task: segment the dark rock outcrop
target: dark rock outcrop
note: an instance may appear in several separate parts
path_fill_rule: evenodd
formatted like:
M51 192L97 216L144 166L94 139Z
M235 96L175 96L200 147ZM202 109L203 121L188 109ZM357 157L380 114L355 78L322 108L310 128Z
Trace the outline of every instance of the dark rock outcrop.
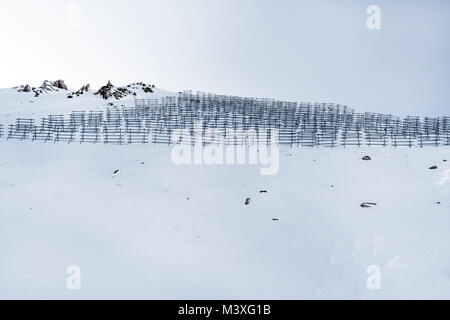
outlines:
M37 97L41 95L41 94L53 91L68 90L68 88L64 82L63 80L50 81L46 80L45 80L41 86L36 88L35 86L31 88L28 84L26 85L19 86L17 91L20 92L32 92L36 95L34 96Z
M85 93L90 91L90 85L88 84L86 85L81 87L78 91L70 93L67 97L69 98L73 98L74 96L78 96L77 97L84 94Z
M155 86L153 85L148 85L142 82L135 83L122 87L115 87L109 80L107 84L100 88L94 95L100 95L103 99L107 100L111 98L119 99L124 98L130 95L137 96L137 92L134 90L141 90L146 93L153 93Z
M104 86L99 89L95 94L96 95L100 95L103 99L107 100L113 97L118 100L127 96L134 93L125 87L114 87L110 81L108 81L107 85Z
M377 203L367 202L366 203L362 203L361 206L363 208L372 208L373 206L377 206Z
M27 84L28 85L21 86L19 87L18 92L25 92L27 93L31 91L32 90L30 86Z
M106 100L113 98L119 100L128 96L137 96L139 92L149 93L153 93L155 86L140 82L133 83L122 87L115 87L109 80L107 84L94 93L95 95L99 95ZM42 94L53 91L68 90L67 86L63 80L49 81L45 80L41 86L36 88L29 85L24 85L13 88L19 92L27 92L25 93L33 92L37 98ZM67 98L71 99L90 91L90 85L88 84L75 91L67 94Z
M57 80L53 82L52 81L52 86L57 88L60 89L64 90L68 90L68 88L66 84L65 84L63 80Z

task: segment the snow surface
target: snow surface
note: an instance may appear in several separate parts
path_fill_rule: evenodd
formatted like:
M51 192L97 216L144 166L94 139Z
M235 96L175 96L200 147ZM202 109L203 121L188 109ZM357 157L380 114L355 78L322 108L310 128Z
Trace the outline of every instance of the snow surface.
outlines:
M49 299L335 299L450 299L450 147L417 149L384 147L346 148L282 149L279 174L261 177L258 165L209 165L176 166L171 160L172 147L157 145L128 145L124 146L5 141L0 139L0 299ZM63 92L50 93L38 98L5 88L0 91L0 122L4 124L19 116L28 117L82 110L102 109L109 102L91 94L67 100ZM78 265L81 269L81 290L70 291L66 286L67 266ZM369 290L367 268L373 265L381 268L381 290ZM376 202L377 206L365 209L360 206L364 202ZM364 155L372 156L373 161L362 161ZM246 198L251 198L250 206L245 205ZM437 170L428 170L433 165L439 166Z

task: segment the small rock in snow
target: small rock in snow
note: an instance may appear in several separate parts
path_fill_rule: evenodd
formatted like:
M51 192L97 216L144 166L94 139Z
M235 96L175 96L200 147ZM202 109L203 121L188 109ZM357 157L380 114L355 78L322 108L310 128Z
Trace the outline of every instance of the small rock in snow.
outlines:
M372 208L372 206L377 206L377 203L374 203L368 202L366 203L362 203L361 206L363 208Z

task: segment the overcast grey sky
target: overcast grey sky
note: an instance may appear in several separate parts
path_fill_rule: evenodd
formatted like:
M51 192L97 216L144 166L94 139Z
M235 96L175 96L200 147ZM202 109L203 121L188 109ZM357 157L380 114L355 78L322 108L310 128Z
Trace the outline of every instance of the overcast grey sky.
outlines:
M296 101L331 102L346 104L360 111L377 111L404 114L450 115L449 66L450 1L400 0L321 0L310 1L292 0L86 0L32 0L12 1L0 0L0 22L1 56L0 88L26 83L37 85L43 80L62 78L75 89L88 82L97 87L109 80L118 85L142 80L172 91L188 89L245 96L271 97ZM365 24L369 16L366 11L369 4L381 7L381 30L369 30Z

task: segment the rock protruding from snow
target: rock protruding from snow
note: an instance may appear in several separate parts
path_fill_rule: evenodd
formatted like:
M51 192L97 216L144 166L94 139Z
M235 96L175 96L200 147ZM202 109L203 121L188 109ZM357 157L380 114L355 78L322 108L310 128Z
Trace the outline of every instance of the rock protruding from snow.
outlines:
M107 84L99 89L95 94L95 95L99 95L103 97L103 99L107 100L113 97L119 100L120 99L125 97L133 93L134 92L132 92L126 88L113 86L111 82L109 80Z
M30 85L26 84L28 85L23 85L19 87L15 87L18 88L18 92L25 92L27 93L31 91L31 89Z
M57 80L51 83L52 87L56 87L56 88L64 90L68 90L68 88L66 84L65 84L63 80Z
M19 86L20 87L14 87L16 88L18 92L34 92L36 98L37 97L41 95L41 94L53 91L65 90L69 90L67 86L64 82L64 80L60 80L52 81L45 80L41 86L36 88L35 86L31 88L28 84Z
M52 91L59 91L59 89L67 90L67 86L65 85L63 80L59 80L52 82L47 80L46 79L40 87L39 87L37 91L41 92L39 93L44 93Z
M362 203L361 206L363 208L372 208L373 206L377 206L377 203L367 202L366 203Z
M100 95L103 99L107 100L111 98L115 98L115 99L119 100L126 97L130 95L136 96L137 94L136 90L141 90L145 93L153 93L155 86L153 85L148 85L142 82L133 83L123 87L115 87L109 80L107 84L100 88L94 95Z
M146 93L153 93L154 91L155 85L149 85L142 82L136 82L138 83L133 83L128 85L127 87L135 90L139 89L145 92Z
M98 95L107 100L114 98L117 100L131 96L136 96L155 92L155 85L150 85L143 82L138 82L119 87L114 86L109 80L107 84L94 93L94 95ZM56 92L62 90L69 90L69 89L63 80L49 81L45 80L41 86L37 87L32 87L28 84L15 87L14 88L17 92L34 93L36 97L49 92ZM67 94L67 98L71 99L82 95L91 90L89 83L78 90L79 91L74 91Z
M69 98L73 98L75 96L79 97L79 96L84 94L85 93L90 91L90 84L88 84L86 85L81 87L78 91L70 93L67 97Z

